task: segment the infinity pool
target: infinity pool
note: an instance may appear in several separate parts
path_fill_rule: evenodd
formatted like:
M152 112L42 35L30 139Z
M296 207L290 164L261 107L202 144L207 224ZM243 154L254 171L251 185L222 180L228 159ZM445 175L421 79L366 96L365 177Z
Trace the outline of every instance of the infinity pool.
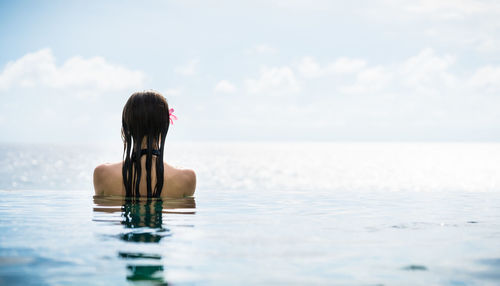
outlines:
M67 157L54 158L49 162L30 154L33 149L17 149L8 146L2 149L0 204L0 285L301 285L498 285L500 281L500 207L499 171L494 167L500 160L500 148L496 145L473 145L433 144L421 146L407 144L351 145L313 145L304 143L295 145L190 145L190 152L177 152L171 161L188 162L198 172L198 188L195 198L130 202L114 197L94 197L90 182L92 167L108 153L91 149L78 151L93 159L83 162L76 168L55 172L57 161ZM8 167L10 152L25 155L38 163L25 165ZM50 188L50 180L74 178L65 184L59 182ZM207 160L209 152L217 160ZM68 147L66 155L76 151ZM180 150L187 146L174 146Z

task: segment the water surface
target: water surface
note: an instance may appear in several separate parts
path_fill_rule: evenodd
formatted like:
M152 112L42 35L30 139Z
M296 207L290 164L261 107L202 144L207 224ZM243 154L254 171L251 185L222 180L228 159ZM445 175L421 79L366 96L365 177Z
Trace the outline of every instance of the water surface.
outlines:
M324 285L498 285L500 281L500 185L500 144L430 143L298 143L294 144L272 143L177 143L168 146L167 161L192 167L197 171L198 183L196 197L176 200L128 202L115 198L93 196L91 177L93 168L98 162L120 160L120 149L94 146L4 145L0 146L0 285L109 285L109 280L118 285L249 285L253 284Z

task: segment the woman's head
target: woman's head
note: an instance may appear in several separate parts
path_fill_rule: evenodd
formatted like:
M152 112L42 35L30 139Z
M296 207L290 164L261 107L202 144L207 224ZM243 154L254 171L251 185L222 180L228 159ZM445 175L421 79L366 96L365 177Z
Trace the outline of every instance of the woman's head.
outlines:
M125 105L122 114L122 136L124 144L124 162L122 172L127 196L140 197L139 189L141 174L141 150L146 149L147 192L148 197L159 197L163 186L163 153L166 135L169 127L169 109L167 101L160 93L153 91L145 91L132 94ZM151 169L153 158L153 150L158 150L159 153L156 159L156 179L157 183L153 193L151 185Z
M137 92L131 95L124 107L122 115L122 129L124 140L128 134L135 143L143 144L143 140L145 140L149 137L153 140L154 144L158 144L160 142L162 135L167 133L169 126L169 109L167 101L160 93L153 91L146 91L142 92Z

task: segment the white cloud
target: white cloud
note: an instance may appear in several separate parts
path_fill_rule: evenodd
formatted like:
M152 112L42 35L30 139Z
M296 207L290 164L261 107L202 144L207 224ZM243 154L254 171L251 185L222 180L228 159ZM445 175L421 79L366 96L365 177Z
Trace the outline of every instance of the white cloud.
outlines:
M286 65L282 67L265 67L261 68L260 73L260 77L257 79L246 79L245 82L246 88L248 93L256 94L260 94L279 95L287 94L296 93L300 91L300 87L298 82L292 69Z
M405 84L410 86L433 85L439 85L444 84L449 86L455 83L455 79L453 75L448 72L449 67L455 62L455 58L450 55L445 55L441 57L437 56L432 49L428 48L423 50L417 55L406 60L402 65L400 75Z
M176 73L186 76L191 76L196 74L197 72L199 61L198 59L190 59L185 65L176 67L175 70Z
M470 78L467 82L471 87L478 89L482 89L488 92L496 92L500 91L500 66L486 66L476 70L474 74Z
M236 91L236 87L230 82L226 80L220 80L216 85L214 89L215 92L224 93L232 93Z
M304 77L309 78L314 78L319 77L324 75L324 71L322 67L318 64L316 60L312 57L307 56L307 57L302 58L302 60L298 63L297 68L298 72Z
M369 65L364 59L341 57L329 63L322 63L310 56L303 57L298 63L292 63L293 69L289 66L275 67L266 67L261 69L259 79L245 79L245 86L248 93L276 94L288 94L302 92L322 93L327 94L364 94L373 96L390 94L394 96L415 95L481 94L500 90L500 67L492 66L481 67L474 72L460 73L454 70L455 56L447 53L437 54L432 48L425 48L416 54L398 62L381 65ZM315 78L314 87L308 84L309 80ZM298 73L302 78L300 81L294 76Z
M494 53L500 51L500 40L494 36L490 35L492 34L488 34L486 35L481 35L477 37L479 38L475 41L477 45L476 48L479 52L488 53Z
M85 59L79 56L73 57L64 62L61 66L57 66L55 59L50 49L43 49L33 53L29 53L15 61L8 63L0 74L0 89L6 90L13 87L46 87L59 89L68 88L80 89L91 90L94 95L97 92L135 88L143 86L146 76L143 72L131 70L119 65L109 63L103 57L96 57Z
M287 66L279 68L263 68L259 79L247 79L245 83L249 93L264 93L279 94L299 92L301 88L298 81L295 77L295 71L302 76L306 85L309 78L325 79L325 90L347 94L370 94L381 93L404 94L412 93L435 94L447 88L455 88L458 78L449 70L455 62L455 57L449 54L437 55L433 49L427 48L422 50L416 55L397 63L383 65L371 66L363 59L340 57L330 63L320 63L314 57L308 56L304 57L297 63L293 63L294 70ZM491 86L494 77L489 80ZM314 85L321 84L317 80ZM476 80L476 84L480 81Z
M455 57L448 54L442 56L436 55L433 49L427 48L421 51L416 55L409 58L399 63L384 65L373 67L368 66L355 73L355 78L354 83L350 84L342 85L338 90L344 93L371 93L377 91L394 92L404 94L418 92L425 94L437 93L445 88L455 88L457 85L458 78L450 71L450 67L455 63Z
M392 73L385 68L381 66L367 68L357 73L355 83L350 85L347 85L339 87L339 91L346 93L371 93L380 90L384 88L389 84L393 77Z

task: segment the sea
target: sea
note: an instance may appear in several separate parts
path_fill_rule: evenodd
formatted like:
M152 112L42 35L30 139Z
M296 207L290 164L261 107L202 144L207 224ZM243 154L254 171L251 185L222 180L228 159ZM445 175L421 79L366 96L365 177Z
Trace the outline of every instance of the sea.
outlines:
M194 169L197 175L197 186L194 198L127 201L117 197L94 197L92 178L93 170L100 163L121 161L123 146L110 144L0 144L0 285L400 285L500 285L500 143L363 142L168 142L164 160L172 165Z

